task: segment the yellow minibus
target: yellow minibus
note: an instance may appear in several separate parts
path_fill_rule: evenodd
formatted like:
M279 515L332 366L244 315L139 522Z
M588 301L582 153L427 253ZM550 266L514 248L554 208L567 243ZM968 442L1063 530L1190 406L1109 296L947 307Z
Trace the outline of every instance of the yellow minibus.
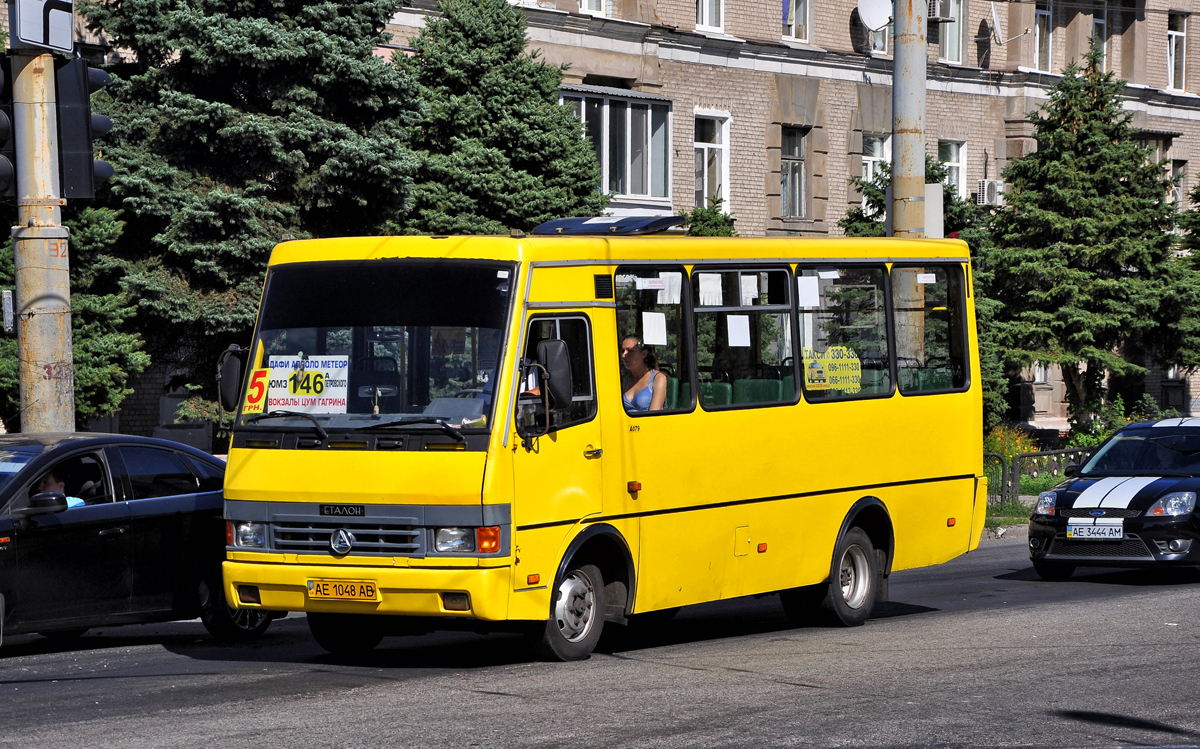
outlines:
M549 659L586 659L606 625L707 601L778 592L788 615L799 621L860 625L886 593L891 572L944 562L975 548L983 526L987 488L982 472L982 409L972 283L967 246L956 240L689 237L650 233L673 221L604 218L553 221L528 236L376 237L291 241L276 246L271 257L252 345L230 350L221 363L223 403L236 412L225 479L226 597L237 608L304 611L316 641L331 652L370 651L384 636L449 628L524 630Z

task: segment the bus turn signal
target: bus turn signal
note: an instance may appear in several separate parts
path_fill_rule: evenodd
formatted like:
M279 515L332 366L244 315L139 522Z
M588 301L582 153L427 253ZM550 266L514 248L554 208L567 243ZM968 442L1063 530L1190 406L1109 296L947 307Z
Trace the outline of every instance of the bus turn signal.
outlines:
M476 548L481 553L493 553L498 551L500 547L500 528L496 526L476 528Z

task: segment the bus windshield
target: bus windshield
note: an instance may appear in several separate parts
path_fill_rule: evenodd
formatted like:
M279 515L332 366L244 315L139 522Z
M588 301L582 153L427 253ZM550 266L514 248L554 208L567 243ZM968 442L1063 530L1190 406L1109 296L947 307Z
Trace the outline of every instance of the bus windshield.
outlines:
M483 430L489 429L515 263L402 259L347 262L300 263L277 266L268 272L257 339L262 357L252 370L239 424L254 422L263 427L290 427L289 422L312 423L308 416L255 419L281 410L312 415L325 427L362 429L401 421L442 419L458 429ZM251 403L263 387L267 397Z

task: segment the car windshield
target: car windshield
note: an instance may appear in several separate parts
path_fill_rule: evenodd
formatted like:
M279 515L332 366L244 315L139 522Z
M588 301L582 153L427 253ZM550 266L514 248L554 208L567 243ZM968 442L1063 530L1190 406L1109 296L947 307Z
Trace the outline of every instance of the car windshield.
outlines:
M0 448L0 491L9 484L26 465L42 451L42 445L11 445Z
M1115 435L1096 452L1080 471L1080 475L1200 475L1200 428L1146 427L1122 430Z
M312 428L313 420L302 416L263 417L277 411L299 412L313 416L324 428L367 428L408 420L424 422L440 419L465 430L489 428L515 264L494 262L402 259L291 264L272 268L267 275L258 334L262 359L249 372L240 422L263 427ZM265 389L265 398L256 403L250 402Z

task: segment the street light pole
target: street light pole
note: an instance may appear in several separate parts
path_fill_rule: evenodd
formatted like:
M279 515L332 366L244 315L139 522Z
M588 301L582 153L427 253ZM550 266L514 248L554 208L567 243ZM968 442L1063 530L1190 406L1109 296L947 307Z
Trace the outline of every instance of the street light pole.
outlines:
M927 0L894 0L893 96L892 139L892 196L890 208L894 237L923 238L925 230L925 151L924 122L926 103L927 31Z
M17 299L21 427L23 432L70 432L75 430L72 335L67 229L61 225L61 207L66 201L60 197L54 57L29 50L12 50L14 124L17 153L18 225L13 227Z

